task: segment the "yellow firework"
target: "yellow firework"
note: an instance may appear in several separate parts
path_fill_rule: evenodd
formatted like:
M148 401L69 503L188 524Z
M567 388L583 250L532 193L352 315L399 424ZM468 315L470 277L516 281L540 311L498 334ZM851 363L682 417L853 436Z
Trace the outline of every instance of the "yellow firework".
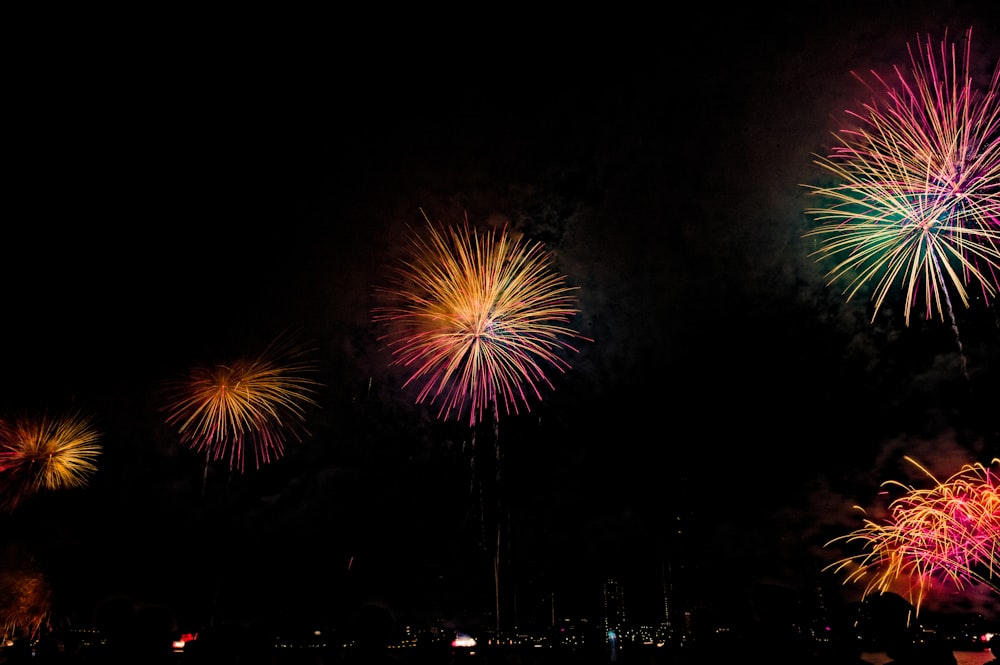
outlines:
M162 408L168 425L175 427L183 442L196 451L207 453L212 460L228 459L231 467L243 472L247 455L252 456L256 468L283 457L288 438L300 441L306 432L305 421L308 406L317 406L314 395L321 384L310 376L316 369L303 349L278 338L256 357L238 359L230 364L192 368L184 379L167 384L166 405Z
M39 491L85 486L96 469L96 460L101 452L99 432L94 428L90 417L73 414L61 417L44 416L19 418L12 421L0 421L0 503L9 510L13 510L25 498Z

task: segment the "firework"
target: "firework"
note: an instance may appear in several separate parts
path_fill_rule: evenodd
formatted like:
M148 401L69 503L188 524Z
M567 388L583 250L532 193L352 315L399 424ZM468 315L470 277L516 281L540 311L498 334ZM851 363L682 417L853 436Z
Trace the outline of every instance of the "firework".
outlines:
M305 425L307 407L317 406L314 395L321 384L310 376L316 369L303 349L278 337L257 357L237 359L234 363L192 368L184 379L167 384L164 397L165 405L161 409L169 426L175 427L183 443L212 460L228 459L231 469L244 470L246 457L251 455L256 468L281 458L289 439L300 441L307 432Z
M10 546L0 554L0 622L0 637L23 635L30 638L36 638L43 627L49 626L52 592L51 585L46 577L20 549Z
M517 413L520 404L530 411L530 399L541 399L542 386L553 387L546 373L551 367L563 373L571 367L561 354L565 350L578 351L569 341L584 338L567 325L576 312L572 289L551 266L551 254L540 244L513 238L506 229L481 233L470 228L467 216L464 225L444 229L432 224L425 215L427 236L411 236L411 256L395 268L395 285L378 290L392 302L373 310L373 320L387 331L381 338L393 355L393 364L407 368L409 376L403 385L420 384L416 403L440 401L438 417L460 419L468 408L470 425L483 420L483 411Z
M913 305L923 306L925 318L953 316L950 292L954 292L968 309L973 287L987 300L996 296L1000 286L1000 62L986 91L974 89L970 73L971 29L960 57L945 35L937 55L929 42L917 39L916 48L908 45L911 67L908 73L896 66L894 78L886 79L873 72L875 86L857 76L873 93L872 101L857 111L847 111L850 126L835 133L838 145L815 162L833 179L831 186L807 186L824 204L806 210L818 225L804 235L816 239L818 246L811 256L834 264L827 274L829 284L843 280L848 301L867 285L873 284L874 319L890 291L898 287L905 293L904 320L908 326Z
M92 419L78 414L61 417L44 416L19 418L12 421L0 421L0 506L13 511L23 499L40 491L85 486L97 468L95 462L101 451L99 440L101 435L92 425Z
M907 581L910 600L918 610L928 591L935 586L949 586L960 590L972 584L984 584L1000 591L996 581L1000 576L1000 475L981 464L967 465L945 481L939 481L928 471L910 458L906 458L935 482L931 489L920 489L894 481L884 483L903 490L903 494L889 505L886 520L879 522L866 518L862 528L827 543L842 541L861 543L864 551L836 562L830 566L838 571L848 570L847 581L868 580L863 594L888 591L898 582Z

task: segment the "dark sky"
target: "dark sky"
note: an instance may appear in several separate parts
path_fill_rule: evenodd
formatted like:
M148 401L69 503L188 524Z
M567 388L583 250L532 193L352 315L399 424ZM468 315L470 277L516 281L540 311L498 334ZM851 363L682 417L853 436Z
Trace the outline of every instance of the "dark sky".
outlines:
M369 598L417 615L429 604L457 617L466 612L483 574L477 548L476 499L469 494L468 427L440 422L401 385L369 323L372 294L424 209L434 221L500 221L553 249L556 266L579 291L578 331L591 338L532 412L503 419L498 428L515 538L510 541L526 586L586 608L610 574L650 594L679 515L689 521L707 594L741 605L759 583L800 589L832 555L821 544L857 524L850 506L872 502L881 482L910 473L901 456L914 455L945 477L963 465L997 455L997 309L979 302L957 316L969 379L963 377L953 331L942 322L902 321L901 302L890 302L873 322L866 300L847 303L808 256L805 184L818 178L812 155L830 144L837 114L867 97L849 72L908 64L906 45L918 34L959 35L971 24L977 68L990 74L1000 35L979 2L873 3L774 11L705 7L681 24L650 15L486 16L332 16L137 16L119 29L93 15L27 22L9 68L4 280L6 304L1 416L40 410L93 412L105 434L99 470L87 489L40 497L11 520L3 538L32 545L69 610L84 618L100 598L119 593L169 605L199 621L214 587L231 607L341 607ZM236 477L214 467L201 494L203 460L177 442L157 412L156 390L186 368L254 353L283 330L293 330L315 347L324 387L308 439L271 466Z

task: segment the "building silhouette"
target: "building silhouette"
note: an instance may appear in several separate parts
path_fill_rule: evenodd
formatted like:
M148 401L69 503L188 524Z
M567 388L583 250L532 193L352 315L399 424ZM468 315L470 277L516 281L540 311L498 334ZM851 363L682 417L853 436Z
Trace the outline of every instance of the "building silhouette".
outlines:
M604 582L603 593L604 625L606 634L613 632L618 635L622 635L625 631L627 626L626 620L624 594L622 586L616 578L609 578Z

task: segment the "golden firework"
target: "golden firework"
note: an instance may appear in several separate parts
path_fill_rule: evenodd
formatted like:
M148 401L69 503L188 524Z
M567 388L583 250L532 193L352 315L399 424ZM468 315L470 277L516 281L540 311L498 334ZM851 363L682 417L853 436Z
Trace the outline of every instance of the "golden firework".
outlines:
M101 452L99 432L93 427L92 418L75 413L67 416L55 417L47 415L18 418L12 421L0 421L0 505L11 511L25 498L40 491L85 486L96 469L96 460Z
M407 368L410 375L403 385L420 384L416 403L440 399L439 418L461 417L468 408L470 424L482 421L484 410L496 418L500 411L517 413L520 404L529 410L531 399L541 399L541 386L553 387L546 372L553 368L563 373L570 367L562 351L576 351L569 340L586 339L568 324L577 312L574 287L568 286L564 277L552 268L552 256L541 243L527 242L503 230L480 233L470 228L467 217L463 226L440 228L430 223L424 213L427 235L411 237L410 256L395 267L393 284L377 291L388 302L373 309L373 321L386 331L380 338L393 353L393 364Z
M904 583L911 602L917 611L933 585L946 585L960 590L971 584L983 584L1000 591L997 581L1000 577L1000 475L981 464L967 465L944 481L939 481L919 463L906 457L935 483L932 488L922 489L895 481L884 483L902 489L904 493L889 504L887 517L882 522L866 518L862 527L827 543L842 541L861 543L863 552L842 559L829 566L837 571L847 571L846 582L867 580L863 595L886 592Z
M307 432L305 425L307 408L318 405L314 397L320 383L310 376L317 369L304 349L279 337L257 356L237 359L234 363L192 368L185 378L167 385L166 404L162 409L167 424L176 428L183 442L195 451L204 452L213 460L228 459L231 467L243 472L247 455L252 457L256 468L284 456L286 441L290 438L300 441Z
M37 637L42 628L48 626L50 617L52 592L51 585L46 577L35 565L29 556L18 547L7 547L0 555L0 637L17 636L32 638Z

